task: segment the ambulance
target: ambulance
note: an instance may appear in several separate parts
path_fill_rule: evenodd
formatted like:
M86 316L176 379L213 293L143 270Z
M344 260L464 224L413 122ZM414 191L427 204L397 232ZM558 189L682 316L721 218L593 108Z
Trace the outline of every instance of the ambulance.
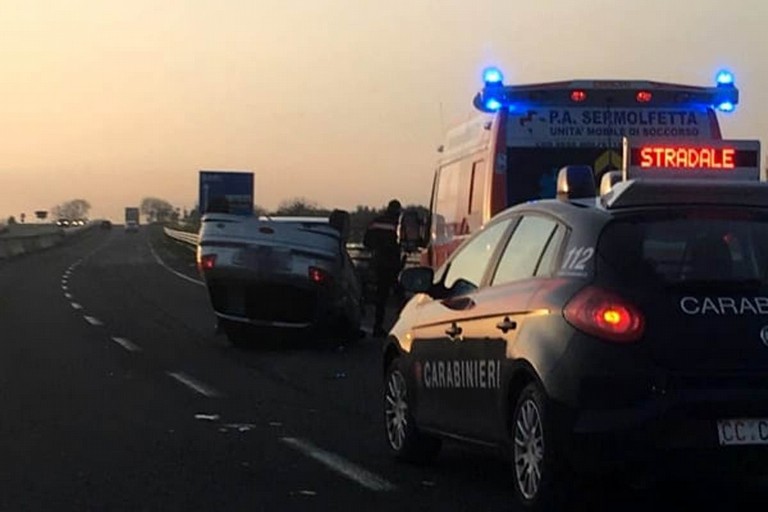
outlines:
M735 110L739 97L732 72L724 71L717 73L714 87L706 87L633 80L580 80L524 85L505 85L500 69L488 68L483 72L484 87L475 97L473 103L479 114L467 122L449 131L439 152L430 204L430 214L420 242L426 249L421 262L436 269L472 233L498 213L511 206L533 200L555 197L557 172L565 165L584 165L592 168L596 184L607 171L622 169L622 141L624 137L652 141L674 142L677 146L722 140L717 112L729 113ZM645 158L660 158L656 153Z

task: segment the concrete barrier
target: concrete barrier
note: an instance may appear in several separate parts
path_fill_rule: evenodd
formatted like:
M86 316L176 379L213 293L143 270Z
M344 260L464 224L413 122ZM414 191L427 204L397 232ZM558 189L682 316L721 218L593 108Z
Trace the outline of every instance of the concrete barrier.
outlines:
M50 248L69 238L94 227L98 224L93 222L86 225L66 229L53 225L23 225L25 224L7 226L0 234L0 260L14 257Z

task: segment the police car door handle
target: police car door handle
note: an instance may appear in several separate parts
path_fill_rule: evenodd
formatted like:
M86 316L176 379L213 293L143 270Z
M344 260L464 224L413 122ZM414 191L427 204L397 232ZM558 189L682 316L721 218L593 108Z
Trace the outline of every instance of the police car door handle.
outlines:
M515 321L510 320L509 317L505 317L505 318L495 326L502 331L505 335L508 331L516 329L517 325Z
M457 337L461 335L463 331L461 327L459 327L454 321L449 328L445 330L445 332L449 337L453 338Z

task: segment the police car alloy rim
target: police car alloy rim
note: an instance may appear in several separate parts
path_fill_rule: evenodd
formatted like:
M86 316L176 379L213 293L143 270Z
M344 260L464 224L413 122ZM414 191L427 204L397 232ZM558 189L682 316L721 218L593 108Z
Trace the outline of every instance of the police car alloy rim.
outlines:
M541 483L544 452L544 437L540 411L536 403L529 398L521 404L517 412L514 428L514 458L516 481L519 490L525 499L531 500L536 497Z
M386 427L388 440L392 448L396 450L401 450L404 445L408 423L407 414L408 410L407 397L407 392L405 380L401 372L396 370L391 373L386 386L385 404Z

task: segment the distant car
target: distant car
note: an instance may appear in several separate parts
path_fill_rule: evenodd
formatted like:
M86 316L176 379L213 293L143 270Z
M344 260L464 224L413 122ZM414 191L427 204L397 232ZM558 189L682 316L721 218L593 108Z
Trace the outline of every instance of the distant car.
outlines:
M57 220L56 225L62 227L69 227L71 224L69 220L67 219L63 219L63 218Z
M102 220L100 223L100 228L108 230L112 228L112 224L111 221L107 220Z
M661 471L673 464L687 473L703 469L766 475L768 466L768 184L731 181L634 180L621 182L599 197L567 194L592 188L592 169L576 168L587 173L576 187L561 170L557 199L524 203L501 213L466 240L437 271L426 267L407 269L400 276L404 288L416 294L402 311L384 347L384 414L388 445L398 459L428 459L436 455L443 437L501 449L512 458L514 491L525 510L538 510L566 490L570 471Z
M355 269L346 248L345 211L330 218L260 218L210 212L202 220L197 257L198 267L206 283L214 311L222 329L234 345L259 340L258 332L278 330L307 335L309 339L350 341L359 336L362 313L362 292Z
M131 220L128 221L126 221L125 227L125 231L130 233L134 233L138 232L139 228L138 222Z

